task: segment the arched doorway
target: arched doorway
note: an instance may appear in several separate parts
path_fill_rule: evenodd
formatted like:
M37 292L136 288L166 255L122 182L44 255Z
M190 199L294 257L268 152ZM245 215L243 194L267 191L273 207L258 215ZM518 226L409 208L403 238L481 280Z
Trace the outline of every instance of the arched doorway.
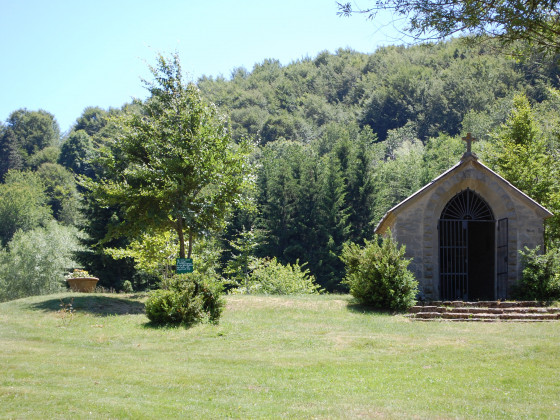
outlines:
M471 189L467 188L454 196L447 204L442 211L439 222L439 255L440 295L442 300L486 300L495 299L495 274L496 244L495 240L496 222L492 210L486 201Z

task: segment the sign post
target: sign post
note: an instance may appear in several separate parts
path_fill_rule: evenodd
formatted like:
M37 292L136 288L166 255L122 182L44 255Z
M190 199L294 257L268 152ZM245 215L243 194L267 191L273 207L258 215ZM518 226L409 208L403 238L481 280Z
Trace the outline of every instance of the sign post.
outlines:
M176 261L176 273L179 274L192 273L193 271L193 260L190 258L177 258Z

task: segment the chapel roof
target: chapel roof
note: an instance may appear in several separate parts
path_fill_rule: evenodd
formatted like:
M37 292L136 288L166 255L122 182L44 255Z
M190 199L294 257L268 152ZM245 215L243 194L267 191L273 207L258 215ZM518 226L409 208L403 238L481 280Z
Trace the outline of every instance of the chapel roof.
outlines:
M458 163L440 175L392 208L384 215L378 224L375 229L375 233L383 233L387 227L392 225L392 223L401 211L435 189L448 178L470 166L476 170L484 173L506 187L510 194L516 196L523 202L530 206L536 207L541 215L543 219L553 216L552 212L541 205L498 174L479 161L476 155L468 150L462 157Z

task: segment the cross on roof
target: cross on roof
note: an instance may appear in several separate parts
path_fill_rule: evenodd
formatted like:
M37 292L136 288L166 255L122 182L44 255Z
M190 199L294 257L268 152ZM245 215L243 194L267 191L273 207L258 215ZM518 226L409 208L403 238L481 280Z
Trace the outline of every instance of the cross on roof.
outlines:
M472 136L470 132L468 132L466 136L461 139L466 142L467 146L467 152L465 153L471 153L471 143L478 140L473 137Z

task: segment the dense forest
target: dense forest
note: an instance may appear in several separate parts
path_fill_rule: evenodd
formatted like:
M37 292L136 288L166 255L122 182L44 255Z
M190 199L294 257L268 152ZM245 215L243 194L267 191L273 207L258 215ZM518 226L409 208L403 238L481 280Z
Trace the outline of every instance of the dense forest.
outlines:
M439 43L381 48L371 55L343 49L283 65L270 58L250 69L236 68L229 77L203 77L195 83L203 96L228 117L232 137L237 144L248 139L256 144L251 159L255 179L254 188L247 192L254 205L234 212L219 234L203 234L193 250L198 266L211 266L227 278L231 260L244 252L255 258L274 257L281 263L304 264L326 291L344 291L341 283L344 267L339 257L344 243L372 239L375 226L386 211L460 160L465 147L461 139L468 131L478 140L472 148L481 160L556 214L560 213L560 69L557 61L538 54L513 58L501 53L491 39L476 44L459 39ZM15 110L0 127L0 283L11 276L49 276L79 266L98 276L102 286L119 290L127 279L137 291L154 286L171 268L178 249L173 232L151 238L150 232L106 238L122 221L122 210L118 205L102 206L90 196L84 180L101 178L107 171L97 157L120 132L119 116L140 112L138 102L116 109L86 108L68 133L61 133L55 117L47 111ZM560 245L560 225L558 215L548 222L546 242L549 248ZM160 255L155 268L146 261L149 253Z

